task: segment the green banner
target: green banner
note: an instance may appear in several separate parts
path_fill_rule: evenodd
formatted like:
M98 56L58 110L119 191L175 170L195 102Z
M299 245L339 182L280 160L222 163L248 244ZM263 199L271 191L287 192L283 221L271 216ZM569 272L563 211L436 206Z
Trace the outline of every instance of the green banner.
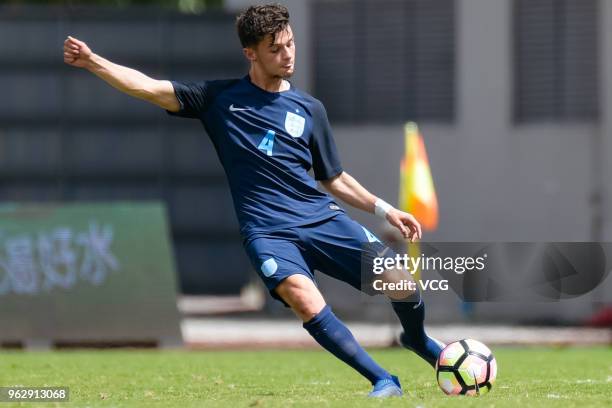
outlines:
M164 206L159 203L121 203L107 204L81 204L69 205L15 204L0 206L0 341L67 342L90 341L154 341L175 344L181 341L179 316L176 305L177 283Z

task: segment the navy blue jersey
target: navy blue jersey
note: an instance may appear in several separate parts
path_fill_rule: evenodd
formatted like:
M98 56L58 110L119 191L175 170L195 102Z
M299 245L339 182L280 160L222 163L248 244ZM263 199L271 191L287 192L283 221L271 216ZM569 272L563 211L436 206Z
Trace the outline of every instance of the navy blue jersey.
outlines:
M193 83L172 82L180 107L179 112L169 114L200 119L213 143L228 179L242 236L246 238L254 233L265 232L296 226L307 225L333 217L342 211L327 194L318 190L316 180L326 180L341 173L342 169L324 107L317 99L294 88L281 92L269 92L255 86L248 76L241 79L208 81ZM312 168L315 176L314 180L308 172Z

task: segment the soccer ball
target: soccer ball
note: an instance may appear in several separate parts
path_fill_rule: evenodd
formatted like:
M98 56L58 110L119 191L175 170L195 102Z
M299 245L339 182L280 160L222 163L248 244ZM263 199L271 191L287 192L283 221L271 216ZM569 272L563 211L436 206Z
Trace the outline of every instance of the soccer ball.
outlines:
M464 339L447 345L441 352L436 363L436 370L437 380L440 387L446 395L479 395L489 392L496 377L497 371L497 363L490 349L482 343L472 339Z

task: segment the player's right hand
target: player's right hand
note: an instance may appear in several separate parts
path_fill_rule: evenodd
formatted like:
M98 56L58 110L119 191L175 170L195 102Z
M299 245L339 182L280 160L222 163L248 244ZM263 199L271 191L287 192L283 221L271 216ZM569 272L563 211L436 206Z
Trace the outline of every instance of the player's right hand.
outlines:
M79 40L70 36L68 36L64 42L63 52L64 58L64 62L69 65L77 67L82 68L86 67L89 62L92 55L92 52L85 42Z

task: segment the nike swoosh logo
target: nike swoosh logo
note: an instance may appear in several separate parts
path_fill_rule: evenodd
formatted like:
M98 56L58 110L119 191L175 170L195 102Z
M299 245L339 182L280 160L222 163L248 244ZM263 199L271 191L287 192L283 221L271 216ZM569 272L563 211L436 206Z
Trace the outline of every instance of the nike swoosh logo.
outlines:
M417 309L421 304L422 302L422 298L420 295L419 297L419 301L417 305L413 306L413 309Z
M229 108L230 111L233 112L240 111L244 111L251 110L251 108L238 108L233 106L235 105L231 104Z
M380 252L376 251L377 256L381 258L386 254L389 249L389 247L385 247L383 251Z

